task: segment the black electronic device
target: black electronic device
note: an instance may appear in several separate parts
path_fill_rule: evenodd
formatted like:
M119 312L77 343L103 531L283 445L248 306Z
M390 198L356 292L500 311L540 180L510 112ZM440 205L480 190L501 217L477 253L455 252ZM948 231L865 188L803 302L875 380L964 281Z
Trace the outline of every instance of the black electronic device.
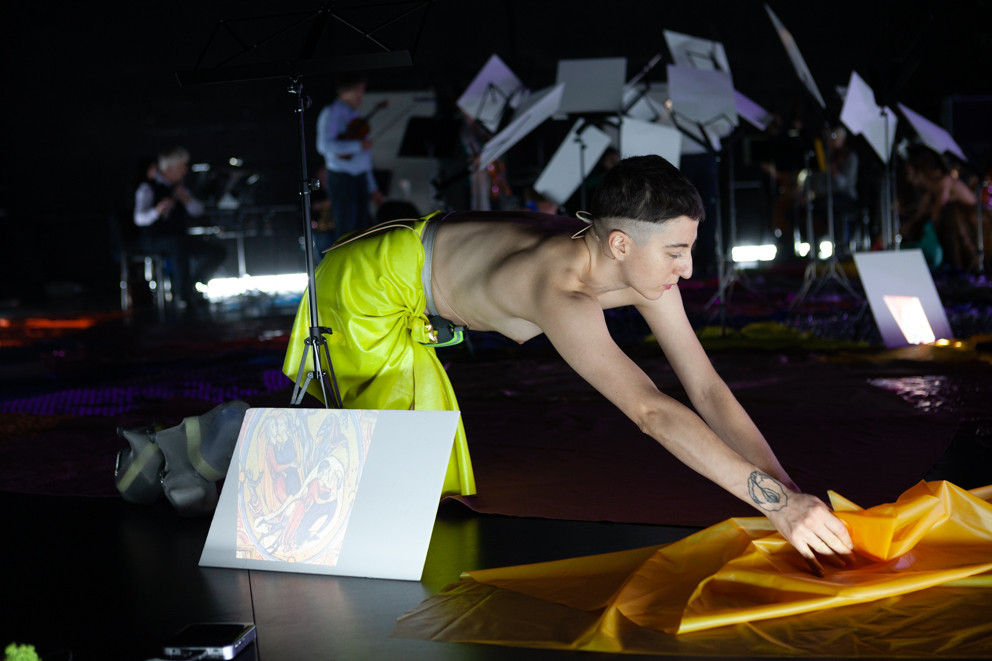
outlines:
M255 640L256 632L254 624L246 623L198 623L186 626L166 642L163 647L164 656L171 659L233 659L246 647Z

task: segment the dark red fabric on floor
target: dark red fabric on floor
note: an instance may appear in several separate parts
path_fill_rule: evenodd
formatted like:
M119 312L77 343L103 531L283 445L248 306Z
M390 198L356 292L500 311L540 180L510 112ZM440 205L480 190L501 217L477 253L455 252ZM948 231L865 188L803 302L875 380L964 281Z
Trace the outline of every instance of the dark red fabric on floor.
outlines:
M451 373L460 399L476 471L479 495L459 500L478 512L553 518L705 526L732 516L754 516L758 512L684 466L558 361L525 361L452 366ZM892 391L870 383L873 374L900 374L901 368L873 368L818 361L805 354L791 357L751 351L716 356L714 362L773 447L786 469L804 490L824 497L827 489L834 489L867 506L889 501L920 480L945 452L958 427L956 414L924 410ZM662 358L639 359L665 393L682 398L674 376Z

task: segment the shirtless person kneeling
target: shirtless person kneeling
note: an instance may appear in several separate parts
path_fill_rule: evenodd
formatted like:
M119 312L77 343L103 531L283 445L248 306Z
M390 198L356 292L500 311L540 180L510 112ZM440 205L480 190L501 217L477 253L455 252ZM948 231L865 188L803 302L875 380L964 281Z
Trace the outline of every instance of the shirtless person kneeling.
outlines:
M627 158L609 171L593 193L590 224L532 213L461 212L378 226L358 236L344 238L322 261L316 273L319 325L334 329L327 341L335 377L346 408L458 410L456 398L431 345L446 325L496 332L521 343L543 332L569 365L648 434L689 467L761 511L817 572L816 553L838 564L854 548L846 527L819 498L800 492L744 410L711 365L687 318L677 284L692 273L691 249L704 211L697 190L674 166L658 156ZM603 310L634 305L644 317L686 391L695 412L658 390L648 376L617 346L608 331ZM444 490L474 493L474 483L463 433L460 428ZM295 380L310 323L307 296L303 297L283 371Z

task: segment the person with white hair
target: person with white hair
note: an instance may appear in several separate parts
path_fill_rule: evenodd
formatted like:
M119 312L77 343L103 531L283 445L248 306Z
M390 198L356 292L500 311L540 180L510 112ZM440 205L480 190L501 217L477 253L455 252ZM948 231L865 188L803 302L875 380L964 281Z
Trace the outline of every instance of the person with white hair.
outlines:
M197 240L187 233L191 219L203 216L204 205L193 196L184 184L190 157L189 152L184 147L173 147L160 153L157 160L157 169L152 177L140 183L136 190L133 220L140 229L139 244L143 250L161 254L172 260L172 276L174 288L189 310L195 310L205 302L195 288L196 281L206 281L224 261L227 251L220 245Z

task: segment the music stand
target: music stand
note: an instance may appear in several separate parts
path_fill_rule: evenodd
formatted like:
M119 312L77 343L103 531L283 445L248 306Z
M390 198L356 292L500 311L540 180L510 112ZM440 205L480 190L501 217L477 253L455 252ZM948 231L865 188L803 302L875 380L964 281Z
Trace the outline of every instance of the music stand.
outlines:
M484 168L490 163L498 159L517 143L537 127L557 112L560 107L564 85L557 84L529 96L526 100L516 111L513 118L508 125L485 144L480 154L478 169Z
M885 193L881 199L881 207L883 247L888 248L893 229L893 213L895 206L892 202L892 183L894 179L891 174L892 154L898 120L890 108L878 106L873 91L856 72L852 71L840 117L841 122L855 135L861 135L884 164L883 186Z
M297 116L300 174L299 190L307 272L310 320L309 335L304 341L304 350L290 404L299 405L311 381L316 380L320 385L325 407L343 408L324 335L333 333L331 329L319 325L316 296L315 265L311 220L310 195L319 185L316 179L310 179L307 170L304 112L310 106L311 100L304 94L302 80L304 76L408 66L413 63L408 51L389 49L373 37L378 30L419 9L428 7L431 1L425 0L416 7L370 30L363 30L329 8L330 2L301 18L296 14L221 21L217 24L193 69L175 73L180 86L243 82L267 79L288 79L287 91L295 97L293 111ZM259 52L261 47L287 32L282 28L256 42L235 31L235 23L295 17L292 27L309 26L304 45L297 59L280 59L270 62L243 64L237 61ZM339 56L326 59L314 59L313 54L327 23L331 18L359 32L382 51L373 53ZM203 66L206 57L221 31L234 38L242 49L213 66ZM330 373L323 371L320 361L321 348ZM312 369L304 374L308 356L312 359Z
M584 182L587 175L585 164L588 149L592 162L597 162L610 145L610 137L596 126L580 118L573 125L569 133L562 142L534 184L534 191L562 206ZM585 200L581 202L584 209Z
M758 295L732 258L732 248L737 239L736 202L734 192L734 167L733 146L737 139L739 122L737 93L733 86L731 74L717 66L717 60L710 59L706 67L671 65L667 67L669 87L673 109L672 115L676 127L692 140L706 149L716 160L719 175L719 167L726 156L728 178L729 234L726 242L724 238L723 197L718 179L715 189L715 250L717 263L718 289L707 303L705 309L718 303L724 332L726 323L726 308L736 283L740 283L753 294ZM715 42L706 42L709 53L722 53L722 48ZM704 62L699 56L690 59L695 65ZM745 110L752 111L753 107L745 105Z
M591 146L584 141L589 127L593 126L600 132L609 125L617 126L624 99L627 59L622 57L608 58L568 59L558 61L556 82L563 87L562 99L555 118L560 119L567 116L580 120L576 125L577 131L570 132L557 153L570 153L564 142L573 140L578 146L580 206L586 209L588 188L586 179L591 169L586 167L586 150ZM605 147L589 162L596 163ZM597 138L592 141L598 147L601 140Z
M456 102L458 107L469 116L486 127L490 134L494 134L498 131L507 107L518 107L524 88L522 82L497 55L493 54Z
M813 229L811 199L807 195L807 224L809 247L809 262L805 271L802 286L789 307L794 307L802 302L816 284L816 292L829 281L834 281L859 301L862 297L854 290L839 263L834 232L834 204L832 175L828 172L826 177L828 238L831 244L831 253L821 274L818 264L818 257ZM770 7L766 4L766 11L785 49L797 76L811 96L815 99L825 117L827 113L826 104L804 59L793 37ZM829 140L828 142L826 160L829 167L830 159Z

